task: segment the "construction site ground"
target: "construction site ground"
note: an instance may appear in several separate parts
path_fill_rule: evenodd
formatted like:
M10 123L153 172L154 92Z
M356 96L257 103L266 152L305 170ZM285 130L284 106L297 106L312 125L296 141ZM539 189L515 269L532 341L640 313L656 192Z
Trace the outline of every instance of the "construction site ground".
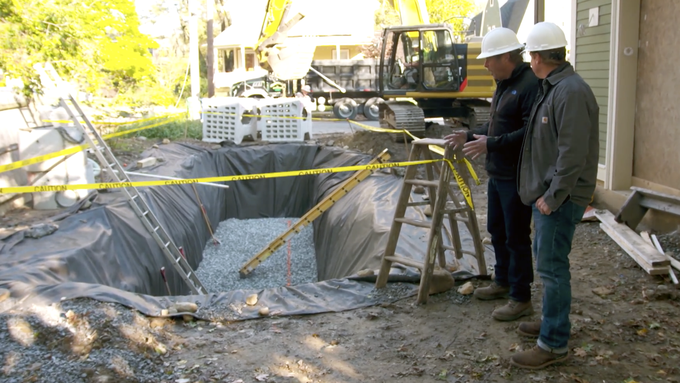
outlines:
M431 297L427 305L415 306L415 296L384 305L350 311L306 316L274 317L238 322L203 322L150 318L119 305L81 299L62 303L68 313L62 315L76 330L67 332L48 327L33 328L35 341L22 347L20 355L5 355L1 372L17 381L42 381L40 363L22 371L13 370L11 360L27 353L44 352L43 361L57 358L73 365L73 381L110 382L146 381L150 375L164 375L168 382L538 382L616 383L680 382L680 290L666 278L649 276L599 228L599 222L584 222L577 227L571 257L572 286L573 290L571 356L567 362L538 371L521 370L510 365L509 358L516 352L532 347L536 341L516 334L517 322L498 322L491 318L491 312L505 301L479 301L454 289ZM314 137L320 144L338 146L373 154L389 147L394 161L407 159L407 148L386 133L361 132ZM486 236L486 178L482 158L473 163L483 184L472 188L482 233ZM133 161L142 150L161 143L125 138L113 145L121 162ZM111 357L98 368L78 368L88 355L105 348ZM662 246L677 257L680 248L678 232L659 236ZM527 319L539 319L543 286L537 276L533 288L533 303L537 314ZM24 223L32 211L20 210L5 216L3 225ZM12 330L0 342L21 342L21 330ZM427 135L440 137L451 129L436 126ZM5 325L23 313L3 314ZM475 286L487 285L489 280L472 280Z

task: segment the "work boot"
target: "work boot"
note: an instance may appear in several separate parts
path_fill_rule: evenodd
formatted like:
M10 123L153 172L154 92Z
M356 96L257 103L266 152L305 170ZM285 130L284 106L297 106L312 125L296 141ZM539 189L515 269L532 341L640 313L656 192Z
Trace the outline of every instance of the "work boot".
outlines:
M562 354L557 354L546 351L536 345L532 349L518 353L512 356L510 361L512 365L523 368L532 369L542 369L552 364L564 361L568 358L569 354L568 351Z
M525 302L518 302L510 299L507 304L494 310L492 314L493 318L500 321L512 321L524 316L532 315L534 313L531 301Z
M489 286L475 289L473 296L478 299L483 300L490 300L497 299L506 298L509 293L510 289L509 287L499 286L494 280Z
M517 330L519 334L524 336L531 337L539 337L542 320L537 321L529 322L524 322L520 323Z

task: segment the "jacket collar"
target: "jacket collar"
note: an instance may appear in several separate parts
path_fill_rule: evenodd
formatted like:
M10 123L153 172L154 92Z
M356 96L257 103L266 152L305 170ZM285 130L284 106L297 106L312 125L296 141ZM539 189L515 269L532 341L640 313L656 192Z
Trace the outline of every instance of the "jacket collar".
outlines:
M546 79L548 83L553 86L557 84L564 79L574 74L575 72L572 65L568 61L559 66L549 73Z
M528 69L530 70L530 66L529 64L525 62L520 62L522 63L517 64L515 68L513 70L509 78L504 80L497 81L497 85L499 85L502 83L509 83L513 81L518 77L520 76L522 72Z

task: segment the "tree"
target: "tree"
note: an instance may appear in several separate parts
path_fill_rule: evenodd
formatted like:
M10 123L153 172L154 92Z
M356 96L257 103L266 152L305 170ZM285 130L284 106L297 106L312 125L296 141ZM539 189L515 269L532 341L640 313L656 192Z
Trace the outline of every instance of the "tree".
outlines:
M447 23L452 25L453 31L464 36L468 28L469 23L465 20L473 17L480 11L473 0L426 0L427 9L428 8L430 23Z
M121 0L75 1L69 0L0 0L0 67L7 76L22 79L25 85L24 91L29 95L40 88L38 76L33 69L35 63L51 62L61 75L75 80L87 90L97 92L105 82L120 88L126 88L154 81L155 71L149 50L157 46L153 40L139 31L139 24L133 0Z

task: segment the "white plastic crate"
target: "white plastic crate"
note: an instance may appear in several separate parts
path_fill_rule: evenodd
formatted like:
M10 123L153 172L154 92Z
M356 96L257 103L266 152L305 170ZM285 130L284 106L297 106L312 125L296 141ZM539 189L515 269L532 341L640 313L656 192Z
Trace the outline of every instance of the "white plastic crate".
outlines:
M220 142L229 140L239 145L247 135L251 135L255 140L257 137L257 126L255 118L244 116L244 114L253 114L256 100L243 98L229 97L221 97L217 98L202 99L203 138L202 140L206 142Z
M276 98L272 99L262 99L258 100L258 114L263 117L258 117L257 125L264 141L276 142L291 141L302 141L312 138L312 117L310 112L305 110L303 102L299 99L295 98Z

